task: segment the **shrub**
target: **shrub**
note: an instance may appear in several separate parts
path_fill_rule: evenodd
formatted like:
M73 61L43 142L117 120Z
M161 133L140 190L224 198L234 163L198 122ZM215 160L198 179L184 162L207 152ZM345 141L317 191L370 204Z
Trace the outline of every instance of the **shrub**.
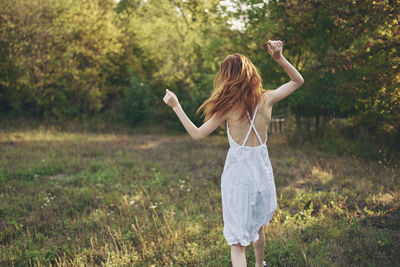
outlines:
M137 77L133 75L129 75L127 79L127 86L123 90L122 109L123 116L127 123L132 126L136 125L144 119L149 117L156 111L153 104L155 99L151 91L151 87L147 81L143 81Z

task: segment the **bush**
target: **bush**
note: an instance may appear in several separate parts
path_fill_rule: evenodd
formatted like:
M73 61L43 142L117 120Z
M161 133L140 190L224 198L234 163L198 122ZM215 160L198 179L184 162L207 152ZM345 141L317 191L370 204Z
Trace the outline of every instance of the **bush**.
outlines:
M147 81L143 81L137 77L131 74L127 79L127 86L123 90L123 94L122 105L121 109L123 114L124 119L129 125L134 126L140 122L145 118L148 118L155 113L155 109L153 104L155 100L153 95L151 91L151 87Z

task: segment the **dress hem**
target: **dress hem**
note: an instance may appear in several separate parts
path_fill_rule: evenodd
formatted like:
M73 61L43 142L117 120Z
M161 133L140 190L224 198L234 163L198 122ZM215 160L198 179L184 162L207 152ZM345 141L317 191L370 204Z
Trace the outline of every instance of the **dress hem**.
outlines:
M250 241L229 241L227 242L229 246L236 244L240 244L242 246L249 246L253 241L253 243L258 241L259 237L259 236L258 232L263 225L268 226L270 223L272 219L274 212L275 214L275 209L268 218L266 224L265 222L258 225L256 229L256 234L251 236L255 236L254 238L250 238Z

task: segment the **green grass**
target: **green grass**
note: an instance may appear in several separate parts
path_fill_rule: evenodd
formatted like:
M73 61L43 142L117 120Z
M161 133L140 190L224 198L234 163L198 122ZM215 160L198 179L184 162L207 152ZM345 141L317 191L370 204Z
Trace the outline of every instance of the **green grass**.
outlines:
M220 179L227 150L229 146L226 136L211 136L195 143L188 135L177 135L73 132L40 129L11 130L0 134L0 266L78 265L135 266L219 266L230 266L230 249L222 234L223 227L220 190ZM399 167L371 161L367 162L352 156L338 156L321 152L309 146L290 147L283 136L269 136L268 146L277 186L278 207L270 225L266 229L265 259L270 266L400 266L400 248ZM248 266L255 265L253 249L250 245L246 250Z

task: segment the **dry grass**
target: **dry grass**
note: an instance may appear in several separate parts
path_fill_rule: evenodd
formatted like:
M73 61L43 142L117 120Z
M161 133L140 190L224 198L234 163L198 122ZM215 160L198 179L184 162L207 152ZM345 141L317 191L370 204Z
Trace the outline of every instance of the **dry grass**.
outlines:
M198 142L193 142L187 134L170 136L151 134L96 133L62 132L55 130L39 129L3 132L0 137L0 265L15 266L41 266L51 264L61 266L101 265L114 266L230 266L230 250L222 234L223 225L220 195L220 179L228 146L226 136L212 136ZM366 162L354 157L327 155L308 146L290 147L283 136L270 136L268 146L277 186L278 208L271 223L266 229L267 241L265 258L269 266L343 266L355 265L382 266L399 265L400 218L399 199L399 166L387 166L378 162ZM247 250L248 266L254 266L254 256L250 245Z

